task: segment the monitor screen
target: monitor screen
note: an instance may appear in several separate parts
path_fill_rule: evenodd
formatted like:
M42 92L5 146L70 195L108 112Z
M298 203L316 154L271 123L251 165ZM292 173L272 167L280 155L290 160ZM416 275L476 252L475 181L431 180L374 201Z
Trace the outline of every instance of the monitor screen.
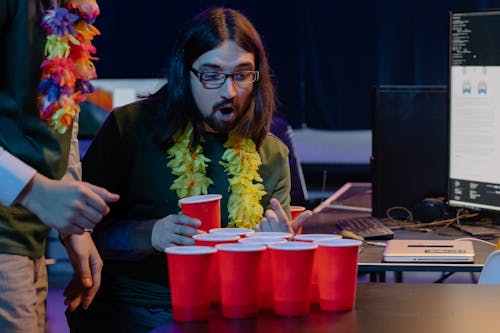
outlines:
M482 11L480 12L454 12L450 14L450 34L449 47L450 65L449 144L449 169L448 198L450 206L481 210L500 211L500 11Z
M372 173L372 215L378 217L385 217L388 209L396 207L403 207L411 211L424 199L445 197L447 190L447 171L448 141L447 126L448 90L446 86L379 86L374 89L373 108L373 131L371 167Z

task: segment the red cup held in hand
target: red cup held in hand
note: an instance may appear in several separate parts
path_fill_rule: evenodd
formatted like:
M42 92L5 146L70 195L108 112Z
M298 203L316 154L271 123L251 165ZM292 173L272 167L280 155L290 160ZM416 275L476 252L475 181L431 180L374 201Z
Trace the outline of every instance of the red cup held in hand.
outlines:
M221 227L221 216L220 201L222 197L220 194L208 194L206 195L200 195L184 198L179 200L183 214L200 220L202 224L198 229L208 232L211 229Z

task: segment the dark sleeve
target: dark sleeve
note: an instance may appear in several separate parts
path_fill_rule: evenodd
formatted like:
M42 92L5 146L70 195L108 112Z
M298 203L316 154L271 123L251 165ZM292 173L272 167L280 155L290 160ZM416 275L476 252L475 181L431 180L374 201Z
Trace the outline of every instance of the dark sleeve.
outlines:
M110 205L111 211L94 229L93 238L103 258L114 260L138 260L146 256L157 253L151 246L151 234L153 226L156 220L132 220L125 215L127 202L124 195L128 188L129 151L127 149L128 145L124 135L120 128L113 111L102 126L89 148L82 161L83 180L92 184L106 188L110 191L121 195L120 201Z
M40 119L39 110L37 104L37 91L41 75L40 66L44 58L44 45L46 36L40 24L43 15L39 5L34 5L35 1L0 0L0 146L41 173L51 178L60 178L66 170L69 147L70 130L63 136L58 135L54 130L50 129L44 121Z
M82 160L82 176L84 181L103 187L112 192L120 194L124 191L126 184L122 183L128 167L125 145L126 144L122 134L119 129L114 112L112 112L105 121L90 145Z

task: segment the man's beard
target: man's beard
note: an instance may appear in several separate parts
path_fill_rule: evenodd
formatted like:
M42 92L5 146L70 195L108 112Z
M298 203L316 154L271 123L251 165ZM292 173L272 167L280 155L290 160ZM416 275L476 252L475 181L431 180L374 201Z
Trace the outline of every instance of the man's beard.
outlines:
M228 122L222 121L217 119L216 114L216 112L212 112L211 114L205 117L204 118L205 123L213 130L216 132L221 133L227 133L231 130L236 126L238 120L238 116L232 121Z
M216 132L221 133L227 133L236 127L237 124L241 117L240 114L240 109L239 105L233 104L229 102L223 102L214 106L212 113L204 117L204 121L210 128ZM226 105L230 105L233 109L235 116L231 121L224 121L217 117L217 113Z

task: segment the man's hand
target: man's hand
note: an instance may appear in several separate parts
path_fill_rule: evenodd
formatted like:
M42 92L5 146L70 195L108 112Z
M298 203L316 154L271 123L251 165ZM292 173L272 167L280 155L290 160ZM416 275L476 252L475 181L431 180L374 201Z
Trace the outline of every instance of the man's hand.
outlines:
M64 304L68 306L70 311L74 311L81 303L86 310L93 300L101 284L101 274L103 263L89 232L86 232L80 235L77 234L71 235L63 239L63 243L65 246L74 270L74 276L65 290L63 294L65 298Z
M118 200L119 196L110 192L105 189L85 182L52 180L38 173L32 178L32 183L25 193L19 198L18 202L38 216L42 222L51 227L56 229L64 235L73 234L81 234L87 229L93 229L96 224L101 221L102 217L109 213L108 203L114 202Z
M163 252L165 248L180 245L193 245L194 241L191 237L196 234L203 233L205 232L203 231L195 229L202 225L200 220L184 215L168 215L168 216L156 222L153 227L151 239L152 247L159 251Z
M313 214L310 210L303 211L294 221L289 221L288 217L278 200L276 198L272 198L270 202L271 206L271 209L267 209L264 216L259 224L256 228L256 231L271 231L290 232L288 233L296 234L302 225L303 222Z

